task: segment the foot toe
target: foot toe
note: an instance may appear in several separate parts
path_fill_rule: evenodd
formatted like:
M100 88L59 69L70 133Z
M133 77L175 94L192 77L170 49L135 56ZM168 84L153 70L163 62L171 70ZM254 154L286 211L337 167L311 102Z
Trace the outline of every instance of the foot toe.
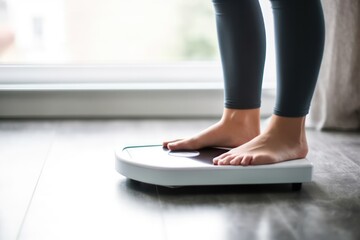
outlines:
M175 142L169 143L167 144L167 148L172 151L182 149L184 144L182 143L180 142L182 141L177 141L179 142Z
M170 150L194 150L199 148L198 146L197 148L196 142L195 142L191 139L183 139L185 140L180 140L173 142L172 142L167 145L167 148Z
M220 160L219 161L218 165L230 165L230 163L234 158L236 156L230 155L226 156L225 158L223 158Z
M243 157L238 157L234 158L234 159L230 161L230 165L240 165L242 158Z
M214 158L213 160L218 161L225 158L226 157L230 155L230 154L231 153L228 152L224 153Z
M165 140L162 144L163 147L168 148L168 145L171 143L177 142L183 140L181 139L175 139L177 140L166 141Z
M242 158L241 165L246 166L251 164L252 156L247 156L249 155L245 156Z

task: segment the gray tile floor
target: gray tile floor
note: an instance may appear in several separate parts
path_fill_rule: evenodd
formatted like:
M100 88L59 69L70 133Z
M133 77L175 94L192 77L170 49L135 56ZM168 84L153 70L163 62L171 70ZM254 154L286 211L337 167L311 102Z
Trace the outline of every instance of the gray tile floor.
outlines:
M259 185L203 187L192 187L169 189L127 180L114 170L114 149L125 145L158 143L165 139L170 139L190 135L208 126L216 120L82 120L0 121L0 239L193 239L360 239L360 133L346 132L330 132L308 131L310 146L309 158L315 165L313 182L305 184L301 192L292 192L289 185Z

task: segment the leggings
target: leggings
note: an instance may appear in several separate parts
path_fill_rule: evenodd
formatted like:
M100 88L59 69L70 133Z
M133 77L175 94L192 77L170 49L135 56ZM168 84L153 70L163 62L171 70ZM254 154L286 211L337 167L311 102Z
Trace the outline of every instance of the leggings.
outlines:
M322 8L320 0L271 0L275 27L275 40L277 75L277 87L276 102L274 110L275 115L287 117L303 117L308 113L317 80L323 54L325 29ZM217 32L224 78L225 107L232 109L250 109L259 108L261 103L261 91L266 48L266 38L263 17L258 0L213 0L216 16Z

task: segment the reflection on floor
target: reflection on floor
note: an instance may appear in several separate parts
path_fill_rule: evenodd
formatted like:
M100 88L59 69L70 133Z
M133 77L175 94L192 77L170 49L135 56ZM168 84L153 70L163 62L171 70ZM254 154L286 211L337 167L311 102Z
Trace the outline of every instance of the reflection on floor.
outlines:
M0 239L192 239L360 239L360 137L360 133L307 131L310 148L309 158L314 164L314 181L303 185L302 191L297 192L290 191L290 185L260 185L166 188L141 183L125 179L114 170L114 149L127 145L148 144L160 143L164 139L171 139L190 135L206 127L216 120L104 120L0 121Z

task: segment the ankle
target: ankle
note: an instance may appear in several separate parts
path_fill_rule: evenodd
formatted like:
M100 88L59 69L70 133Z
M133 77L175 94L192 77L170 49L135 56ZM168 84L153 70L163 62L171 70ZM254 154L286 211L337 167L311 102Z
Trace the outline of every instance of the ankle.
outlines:
M228 122L232 122L238 124L240 124L253 127L260 127L260 109L231 109L225 108L223 112L223 115L221 121Z
M280 135L284 138L288 139L289 141L293 141L301 143L306 143L305 121L305 117L292 118L290 117L283 117L275 115L272 115L270 122L265 132L271 133L273 134Z
M225 108L220 124L226 128L229 131L241 136L247 136L245 141L248 141L260 134L260 109L244 109L246 110L238 109L227 109Z

